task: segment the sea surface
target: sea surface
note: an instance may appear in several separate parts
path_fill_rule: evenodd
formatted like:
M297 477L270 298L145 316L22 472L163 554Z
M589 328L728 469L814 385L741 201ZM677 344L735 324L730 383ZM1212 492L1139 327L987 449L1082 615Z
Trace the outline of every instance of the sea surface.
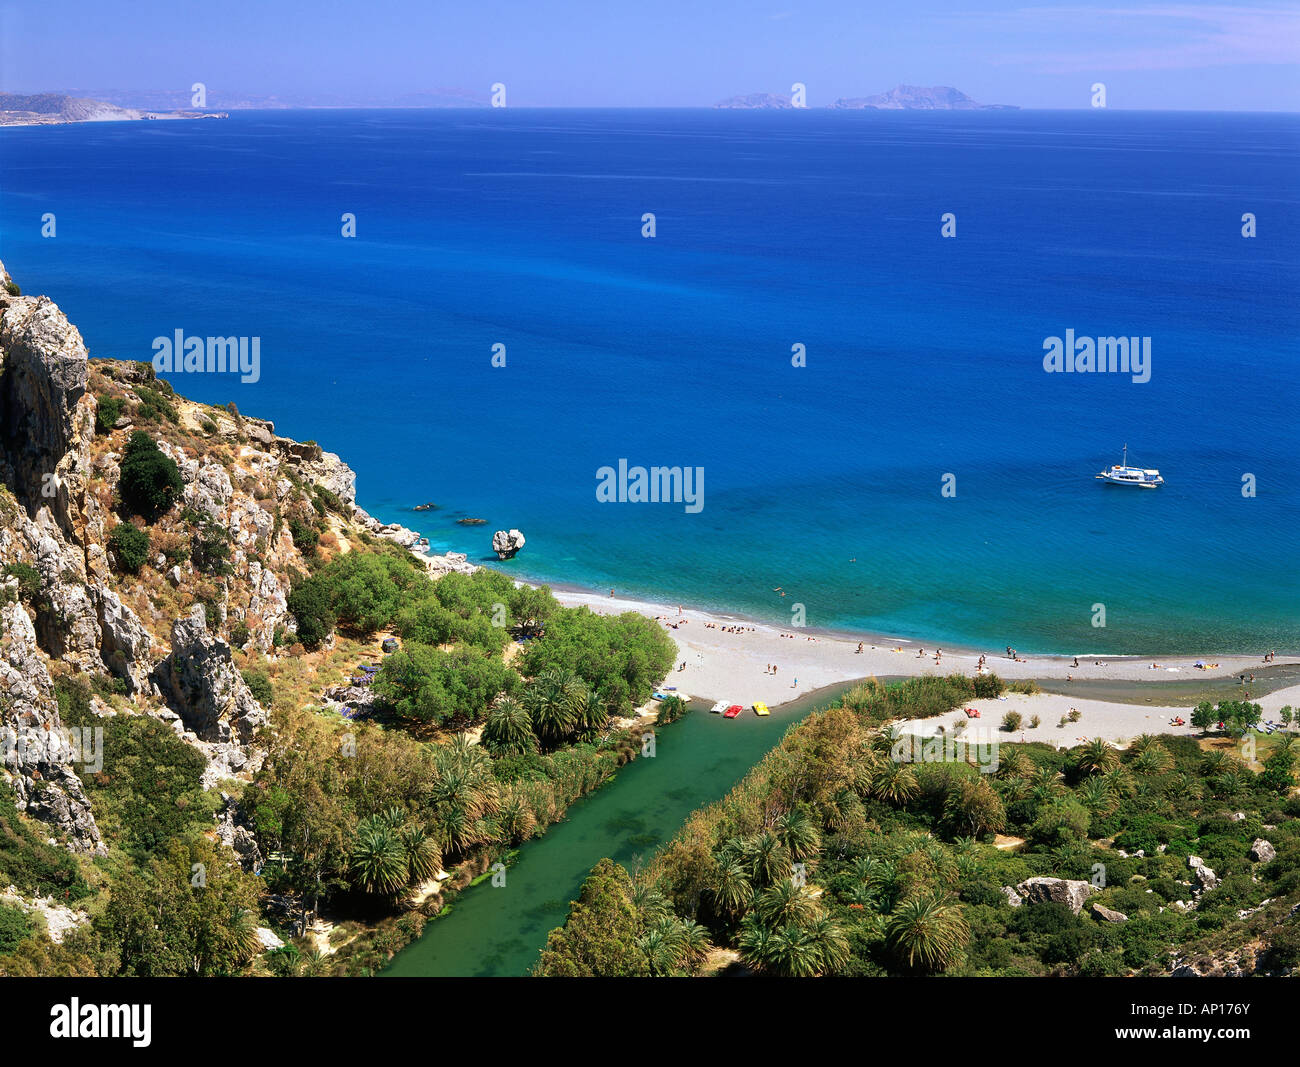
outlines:
M1195 653L1300 649L1300 265L1300 116L1089 111L956 113L504 110L236 112L229 119L0 129L0 255L24 291L49 294L79 326L93 355L150 360L154 338L174 334L260 337L260 380L215 374L170 375L177 392L273 420L278 431L339 453L358 472L358 502L378 517L422 530L435 548L489 557L492 530L518 526L528 538L510 573L791 623L798 604L808 625L1032 652ZM1151 376L1044 372L1044 339L1075 335L1151 337ZM703 505L598 502L597 468L628 464L703 468ZM1129 444L1130 463L1161 469L1167 484L1154 492L1105 487L1092 478ZM356 215L356 238L341 236L344 212ZM940 236L945 212L956 216L956 237ZM1243 214L1256 216L1257 237L1242 237ZM805 345L806 366L792 366L792 345Z

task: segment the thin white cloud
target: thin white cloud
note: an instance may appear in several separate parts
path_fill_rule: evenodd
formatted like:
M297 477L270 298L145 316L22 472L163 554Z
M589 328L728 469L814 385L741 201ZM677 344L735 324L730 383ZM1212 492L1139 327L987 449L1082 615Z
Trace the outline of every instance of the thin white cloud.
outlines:
M985 26L995 22L1024 40L1022 49L989 57L996 63L1029 66L1041 73L1192 69L1234 65L1283 65L1300 63L1300 9L1211 5L1172 4L1114 8L1058 7L1026 8L977 16ZM1081 45L1072 49L1061 48L1058 42L1078 37ZM1034 47L1027 39L1039 34L1045 39L1043 48Z

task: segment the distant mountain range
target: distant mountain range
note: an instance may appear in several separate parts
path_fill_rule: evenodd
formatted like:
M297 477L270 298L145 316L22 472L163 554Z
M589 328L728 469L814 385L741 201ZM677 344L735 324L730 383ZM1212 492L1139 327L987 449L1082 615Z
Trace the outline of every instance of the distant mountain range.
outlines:
M881 110L1018 110L1016 105L980 104L955 88L945 86L927 87L900 85L884 93L859 98L841 98L826 107L832 109ZM791 109L793 105L788 97L766 93L754 93L729 98L713 105L722 109Z
M223 113L211 111L157 111L126 108L98 99L49 92L34 94L0 93L0 125L38 125L83 122L203 118L224 117Z

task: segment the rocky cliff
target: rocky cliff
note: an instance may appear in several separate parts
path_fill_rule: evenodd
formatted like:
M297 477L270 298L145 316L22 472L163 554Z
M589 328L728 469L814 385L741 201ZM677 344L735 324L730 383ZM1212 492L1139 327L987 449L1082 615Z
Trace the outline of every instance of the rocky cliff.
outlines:
M419 552L419 535L401 527L382 525L355 505L355 475L336 454L278 435L271 423L180 398L145 364L90 359L80 334L49 298L22 296L0 263L0 574L0 779L12 789L18 810L47 824L59 841L77 852L102 851L104 844L74 767L79 753L60 717L56 682L74 674L92 683L100 712L154 716L166 722L208 762L204 786L247 775L259 765L270 718L242 678L237 658L257 655L279 658L301 653L287 599L294 577L309 569L304 551L326 558L384 538ZM126 443L140 431L176 464L181 484L176 502L148 526L122 504L119 482ZM145 559L126 567L118 525L133 524L144 535ZM432 574L475 569L462 556L421 556Z

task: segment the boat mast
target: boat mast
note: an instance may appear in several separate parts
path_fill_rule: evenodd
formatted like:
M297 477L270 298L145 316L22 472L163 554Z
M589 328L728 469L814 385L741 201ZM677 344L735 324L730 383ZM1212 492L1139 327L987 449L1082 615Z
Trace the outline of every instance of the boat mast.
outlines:
M1123 455L1122 466L1127 467L1127 444L1125 443L1123 450Z

